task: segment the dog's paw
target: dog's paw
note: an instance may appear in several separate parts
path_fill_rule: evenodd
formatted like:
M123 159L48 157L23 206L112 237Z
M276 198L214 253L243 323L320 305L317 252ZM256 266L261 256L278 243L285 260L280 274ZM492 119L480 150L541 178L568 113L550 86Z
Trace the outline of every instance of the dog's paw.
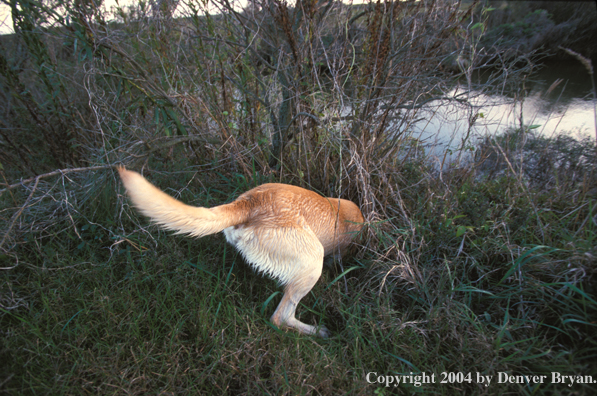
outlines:
M331 332L323 325L320 325L318 328L317 336L324 338L327 338L331 336Z

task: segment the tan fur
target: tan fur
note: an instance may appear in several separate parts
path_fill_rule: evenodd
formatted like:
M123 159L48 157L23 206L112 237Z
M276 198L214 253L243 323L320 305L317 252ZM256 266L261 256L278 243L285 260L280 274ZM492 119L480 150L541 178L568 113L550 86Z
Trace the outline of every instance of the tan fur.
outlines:
M295 318L295 311L299 302L313 287L321 275L324 256L332 254L342 257L353 238L361 229L364 219L360 210L354 203L343 199L325 198L316 193L299 187L282 184L265 184L248 191L238 197L234 202L211 208L191 207L171 197L155 187L139 174L122 168L118 169L124 185L134 205L144 214L167 229L199 237L223 231L227 240L241 252L247 261L257 269L279 280L285 287L285 294L270 320L277 326L294 328L300 332L327 337L330 332L323 326L317 327L305 324Z

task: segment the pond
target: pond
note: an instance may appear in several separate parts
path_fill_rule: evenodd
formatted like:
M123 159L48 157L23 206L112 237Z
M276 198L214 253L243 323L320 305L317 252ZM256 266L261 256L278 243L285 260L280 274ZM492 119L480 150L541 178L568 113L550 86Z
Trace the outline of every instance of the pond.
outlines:
M590 75L582 64L574 60L570 61L549 62L533 74L527 84L528 93L523 102L514 103L513 99L504 95L487 95L472 93L474 109L468 109L454 103L446 101L432 103L417 115L424 119L413 124L414 137L423 142L429 153L439 158L447 151L449 159L453 160L460 148L473 145L480 138L502 132L508 128L519 127L521 115L523 124L527 126L533 126L535 132L548 136L564 134L580 139L587 137L595 138L595 106ZM479 114L471 128L468 121L474 114ZM458 93L455 88L448 96Z

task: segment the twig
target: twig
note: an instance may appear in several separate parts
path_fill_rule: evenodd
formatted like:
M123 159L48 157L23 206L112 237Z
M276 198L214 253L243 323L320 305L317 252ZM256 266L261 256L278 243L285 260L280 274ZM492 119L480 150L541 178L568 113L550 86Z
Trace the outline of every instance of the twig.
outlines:
M1 174L3 179L5 183L5 185L8 185L8 182L4 173L2 169L0 169L0 174ZM12 191L10 194L12 199L16 206L18 204L16 199L12 193Z
M42 175L41 175L36 178L35 179L35 183L31 192L24 204L18 211L18 212L14 214L10 225L9 226L2 239L2 241L0 241L0 249L1 249L18 218L26 207L27 207L35 192L40 179Z
M76 172L89 171L112 168L115 165L103 165L105 166L100 166L81 168L77 168L63 169L54 171L27 179L21 181L17 183L9 185L5 188L0 191L0 197L6 191L11 190L18 187L31 182L35 181L37 186L39 179L58 175Z

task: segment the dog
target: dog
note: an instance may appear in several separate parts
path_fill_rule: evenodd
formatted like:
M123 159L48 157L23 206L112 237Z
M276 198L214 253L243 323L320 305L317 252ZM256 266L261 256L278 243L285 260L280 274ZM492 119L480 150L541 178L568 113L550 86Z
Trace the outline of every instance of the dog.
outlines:
M295 318L296 308L300 301L314 286L321 276L324 256L343 257L353 239L362 229L364 218L357 205L348 200L324 197L312 191L291 185L271 183L261 185L242 194L233 202L210 208L189 206L171 197L154 186L138 173L119 167L118 172L131 201L139 211L164 228L197 237L201 237L223 231L228 242L237 248L253 267L275 279L285 286L284 294L270 321L279 328L292 328L304 334L315 335L325 338L331 334L324 325L318 327L306 324Z

